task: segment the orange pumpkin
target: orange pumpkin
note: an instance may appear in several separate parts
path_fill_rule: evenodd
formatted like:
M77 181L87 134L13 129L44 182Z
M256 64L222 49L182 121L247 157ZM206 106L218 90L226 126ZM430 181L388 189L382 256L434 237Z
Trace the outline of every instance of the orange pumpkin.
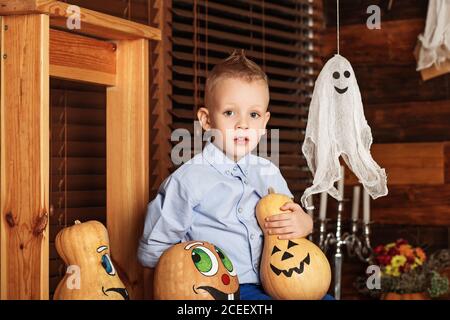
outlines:
M261 259L260 274L261 281L266 293L275 299L290 300L317 300L323 298L327 292L329 288L331 280L331 269L328 261L325 255L316 245L304 238L293 239L289 240L279 240L277 235L269 235L263 226L267 217L285 212L279 209L287 202L293 202L292 199L285 195L276 193L270 188L269 194L261 199L258 203L256 209L256 213L259 224L264 233L264 245Z
M154 298L158 300L235 300L239 299L239 281L231 261L221 249L207 242L201 241L191 241L177 244L165 251L161 256L155 270L154 277Z
M428 300L430 299L427 293L423 292L415 293L409 293L401 294L393 292L389 292L382 295L381 299L384 300Z
M118 300L129 299L128 293L124 285L117 274L109 255L109 240L107 231L103 224L97 221L90 221L81 223L77 220L74 225L63 229L57 234L55 242L57 251L60 256L68 267L68 271L58 285L54 295L54 300Z

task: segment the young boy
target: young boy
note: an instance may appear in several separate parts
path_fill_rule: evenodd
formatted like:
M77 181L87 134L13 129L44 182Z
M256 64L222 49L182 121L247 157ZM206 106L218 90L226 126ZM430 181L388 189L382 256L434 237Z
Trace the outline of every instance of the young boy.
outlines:
M294 198L277 166L270 161L250 153L257 147L271 114L267 111L269 102L269 92L267 76L256 64L245 57L243 51L236 52L215 66L207 78L205 90L205 107L198 110L197 115L204 131L213 131L213 139L206 144L203 151L179 168L163 182L156 197L149 205L143 234L138 251L138 258L143 266L154 268L161 254L171 246L181 241L200 240L212 243L225 251L236 269L240 283L241 299L271 299L264 292L260 284L259 273L259 263L263 242L263 234L255 217L255 208L259 199L268 194L268 187L273 187L277 193L282 193ZM278 235L280 239L304 237L311 233L313 224L311 217L296 203L286 203L280 208L286 212L272 217L265 225L269 233Z

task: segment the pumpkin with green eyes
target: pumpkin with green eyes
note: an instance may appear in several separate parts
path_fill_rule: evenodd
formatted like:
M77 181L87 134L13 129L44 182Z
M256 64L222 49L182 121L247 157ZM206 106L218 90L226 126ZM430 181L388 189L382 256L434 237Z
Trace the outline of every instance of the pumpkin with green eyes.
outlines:
M177 244L165 251L161 256L156 267L154 275L154 298L158 300L235 300L239 299L239 281L232 263L223 250L207 242L201 241L191 241Z
M286 212L279 209L287 202L293 202L292 199L285 195L275 193L271 188L268 195L259 200L256 209L256 213L259 225L264 232L264 244L260 267L260 275L261 281L266 293L275 299L286 300L318 300L324 297L329 288L331 280L331 269L328 260L325 255L315 244L304 238L285 240L280 240L277 235L269 235L263 226L267 217Z
M103 224L97 221L90 221L82 223L77 220L74 225L63 229L57 234L55 242L56 248L58 253L65 263L67 267L67 272L58 285L54 295L54 300L128 300L129 296L112 263L109 252L109 239L107 230Z

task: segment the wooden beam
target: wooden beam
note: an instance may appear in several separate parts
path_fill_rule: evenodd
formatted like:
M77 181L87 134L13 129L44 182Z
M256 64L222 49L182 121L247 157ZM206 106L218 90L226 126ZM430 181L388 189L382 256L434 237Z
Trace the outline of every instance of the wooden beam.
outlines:
M450 226L450 184L435 186L431 185L411 186L394 186L389 189L389 195L372 201L372 212L373 219L376 223L389 224L424 225Z
M107 88L107 223L110 239L112 256L120 269L126 272L126 281L132 286L128 288L132 299L143 298L144 283L143 278L144 272L137 260L137 247L143 227L149 196L149 70L148 40L117 41L117 81L116 86Z
M414 101L419 102L443 100L450 100L450 95L446 79L450 79L450 75L432 79L426 82L422 81L420 73L416 71L416 67L414 62L408 65L389 65L380 60L378 65L368 65L364 64L358 65L353 65L354 70L357 79L364 104L401 103L407 101Z
M127 20L83 8L80 8L80 17L81 29L69 30L74 32L91 36L112 40L140 39L141 38L156 40L161 40L161 33L158 29ZM51 0L0 0L0 15L11 15L37 13L42 13L50 16L50 25L68 30L67 23L68 19L73 18L73 13L69 10L71 5L63 2Z
M450 132L449 128L450 118L450 100L439 100L441 101L406 102L370 105L365 106L365 114L368 122L372 129L375 143L390 143L419 142L431 142L450 141Z
M0 223L1 237L0 274L1 299L48 299L49 239L48 217L49 211L49 64L48 56L49 42L49 20L47 15L34 15L1 17L1 24L1 137L1 216Z
M382 64L409 65L415 63L413 52L417 41L417 37L424 29L425 23L425 19L410 19L406 20L382 21L382 29L368 29L365 23L353 25L341 26L340 31L340 48L341 54L345 57L354 65L375 65ZM322 56L327 59L332 57L336 52L336 28L327 28L323 37Z
M116 69L116 64L115 45L109 42L98 40L75 34L51 29L50 32L50 76L73 81L79 81L102 85L107 85L111 86L115 85Z
M32 13L39 13L39 7L49 4L57 0L0 0L0 15L18 15Z
M389 191L389 195L371 201L371 219L377 224L436 226L450 226L450 184L444 184L440 185L388 185ZM346 186L344 193L350 201L344 205L343 219L348 221L351 219L352 205L352 186ZM332 197L328 197L327 218L336 219L337 203ZM316 195L314 198L316 208L320 208L320 196ZM364 207L361 199L359 207L360 218Z
M442 142L444 143L414 143L392 144L376 144L372 146L371 151L373 158L381 167L385 168L387 173L389 186L398 185L442 185L450 182L445 179L448 176L446 164L446 156L450 147L450 143ZM346 169L345 185L353 185L358 183L358 178L348 169Z

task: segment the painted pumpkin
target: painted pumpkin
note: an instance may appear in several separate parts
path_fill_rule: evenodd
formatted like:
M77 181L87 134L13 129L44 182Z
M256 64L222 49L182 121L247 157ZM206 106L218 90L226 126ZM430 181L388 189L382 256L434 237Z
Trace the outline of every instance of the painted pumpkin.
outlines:
M323 298L327 292L329 288L331 280L331 269L328 260L322 251L314 244L305 238L301 238L288 240L279 240L277 235L269 235L263 226L266 218L270 216L285 212L279 208L287 202L293 202L292 199L285 195L276 193L270 188L269 194L261 199L257 204L256 211L258 222L264 233L264 246L261 259L260 274L261 281L266 293L275 299L290 300L317 300Z
M63 229L57 234L55 242L57 251L60 256L68 267L68 271L64 277L58 285L54 295L54 300L128 300L129 296L112 263L109 253L109 239L107 230L103 224L97 221L90 221L82 223L77 220L74 225Z
M236 272L231 261L221 249L207 242L201 241L191 241L177 244L165 251L161 256L155 270L154 277L154 298L158 300L239 300L239 284Z

